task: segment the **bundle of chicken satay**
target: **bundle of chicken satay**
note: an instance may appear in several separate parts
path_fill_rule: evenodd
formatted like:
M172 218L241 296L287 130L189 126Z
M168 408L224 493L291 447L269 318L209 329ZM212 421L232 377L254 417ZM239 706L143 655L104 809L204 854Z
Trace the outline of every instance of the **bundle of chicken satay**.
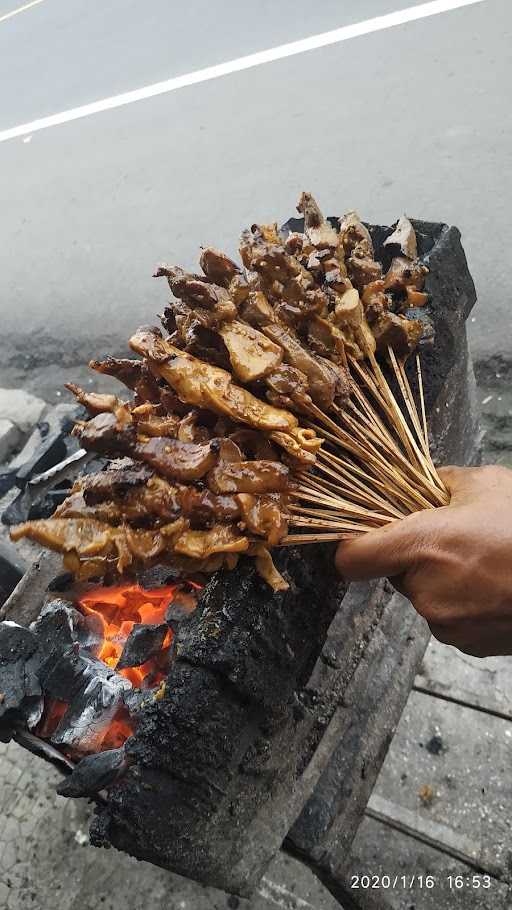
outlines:
M110 458L107 469L81 477L51 519L24 523L12 531L14 541L25 536L64 554L64 567L80 579L132 574L149 565L163 563L186 575L234 568L241 555L253 557L259 574L277 591L288 586L272 561L272 548L341 539L399 519L414 511L445 504L448 497L430 456L419 359L416 350L424 332L422 319L411 318L429 301L423 288L427 269L418 258L415 231L406 217L402 217L385 243L392 258L386 272L375 258L370 233L354 211L339 219L335 226L324 218L311 194L303 193L297 207L304 217L304 233L280 234L276 224L255 225L241 234L239 265L214 248L201 249L201 274L190 274L175 266L161 265L154 276L166 278L173 296L160 319L164 328L142 327L128 341L137 358L92 361L92 369L116 378L131 391L131 398L86 392L71 383L68 387L91 415L73 429L83 447ZM416 359L419 399L416 403L404 363L412 354ZM399 395L394 396L383 372L384 362L391 369Z

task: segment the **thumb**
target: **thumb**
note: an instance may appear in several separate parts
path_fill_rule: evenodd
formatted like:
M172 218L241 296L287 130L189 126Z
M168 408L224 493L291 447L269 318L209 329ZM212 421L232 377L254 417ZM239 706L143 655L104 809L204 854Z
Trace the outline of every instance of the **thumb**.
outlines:
M415 513L381 528L369 531L352 540L342 542L338 547L335 560L337 571L348 580L364 580L381 577L391 577L401 574L411 568L419 554L419 544L424 540L434 513L429 511Z

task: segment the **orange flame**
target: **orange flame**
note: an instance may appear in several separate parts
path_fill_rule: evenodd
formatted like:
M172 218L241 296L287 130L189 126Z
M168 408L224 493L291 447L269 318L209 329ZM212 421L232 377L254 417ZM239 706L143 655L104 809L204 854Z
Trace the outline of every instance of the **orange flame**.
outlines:
M140 623L165 623L165 613L176 592L177 585L164 586L156 589L144 589L136 584L109 587L98 587L88 592L78 599L78 606L84 614L94 614L99 617L103 628L103 643L98 658L114 669L119 661L125 643L135 624ZM155 670L153 659L138 667L121 669L119 673L129 679L134 687L140 687L146 678ZM161 650L166 653L172 641L172 633L169 629ZM160 670L151 681L151 685L158 685L165 676Z

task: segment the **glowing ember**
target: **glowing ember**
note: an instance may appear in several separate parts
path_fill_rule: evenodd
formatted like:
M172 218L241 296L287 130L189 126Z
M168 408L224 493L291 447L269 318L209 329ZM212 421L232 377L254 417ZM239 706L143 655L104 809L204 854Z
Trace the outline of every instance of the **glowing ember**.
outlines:
M91 657L101 661L129 681L134 688L156 692L165 681L169 662L169 650L173 637L172 628L162 629L163 641L157 639L157 653L146 650L145 654L152 653L151 657L141 665L117 668L125 645L135 625L166 626L166 614L171 603L176 602L188 613L195 608L195 597L186 591L197 591L202 586L187 581L185 590L183 583L164 586L152 589L145 589L133 583L109 587L100 586L90 590L77 599L76 606L84 616L94 616L94 629L99 631L100 641ZM126 707L121 703L102 727L96 725L78 744L65 750L70 757L120 747L134 731L134 724ZM43 739L52 739L68 708L66 703L53 698L46 701L44 714L35 732ZM87 648L83 653L87 658Z
M79 598L77 606L85 614L96 614L101 620L103 631L103 643L98 658L115 670L126 641L135 624L159 624L165 622L166 610L173 599L178 586L172 585L148 590L134 584L111 587L98 587ZM134 687L142 687L146 680L152 687L159 684L165 676L163 669L172 639L172 631L168 630L160 655L138 667L119 669L119 673L129 679Z

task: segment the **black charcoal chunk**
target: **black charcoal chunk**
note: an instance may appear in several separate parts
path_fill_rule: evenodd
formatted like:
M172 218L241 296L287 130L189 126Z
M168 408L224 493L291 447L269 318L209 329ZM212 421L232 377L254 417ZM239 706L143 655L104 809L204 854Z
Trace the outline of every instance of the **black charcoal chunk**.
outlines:
M74 763L49 743L29 732L25 730L16 730L13 734L12 738L19 744L30 751L35 755L51 763L65 774L74 768Z
M166 612L165 617L167 623L174 631L186 620L194 613L197 605L197 599L194 593L179 590L175 592L173 599L169 605Z
M35 622L31 624L30 628L36 635L41 649L44 654L48 654L57 649L62 650L72 645L77 636L77 631L83 616L76 610L70 602L59 599L55 599L46 605Z
M117 669L140 666L161 651L167 632L167 626L164 624L135 624L126 641L120 658L117 664Z
M63 650L58 647L51 651L40 667L38 675L44 694L68 703L83 686L83 676L87 663L87 659L79 653L79 645L73 643Z
M23 722L31 726L35 725L41 717L43 705L42 692L37 673L41 659L37 638L31 631L10 621L0 622L0 718L12 723Z
M57 788L57 794L68 797L84 797L91 796L115 783L129 767L124 748L119 748L84 757L77 765L73 771Z

